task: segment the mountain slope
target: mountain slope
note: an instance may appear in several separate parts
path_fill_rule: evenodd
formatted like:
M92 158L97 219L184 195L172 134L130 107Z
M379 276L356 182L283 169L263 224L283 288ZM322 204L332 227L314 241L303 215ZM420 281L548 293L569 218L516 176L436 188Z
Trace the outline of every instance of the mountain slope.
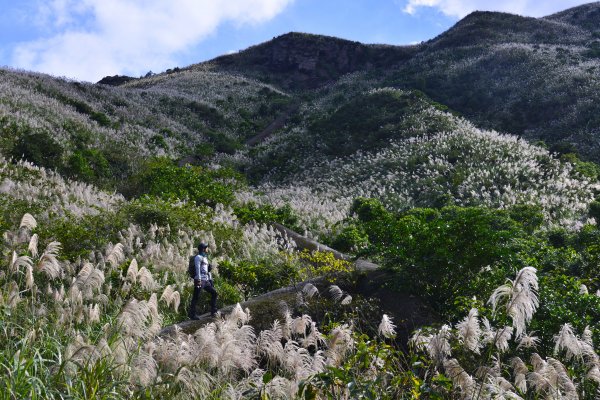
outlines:
M287 34L235 54L220 57L202 66L217 71L235 71L296 91L325 87L346 73L357 72L368 73L374 87L392 87L421 90L433 99L452 108L483 127L518 135L534 140L542 139L550 144L565 142L571 143L589 159L600 160L600 145L597 138L600 134L600 43L596 21L600 8L600 3L596 2L543 18L532 18L494 12L474 12L434 39L416 46L388 46L366 45L334 38L296 33Z

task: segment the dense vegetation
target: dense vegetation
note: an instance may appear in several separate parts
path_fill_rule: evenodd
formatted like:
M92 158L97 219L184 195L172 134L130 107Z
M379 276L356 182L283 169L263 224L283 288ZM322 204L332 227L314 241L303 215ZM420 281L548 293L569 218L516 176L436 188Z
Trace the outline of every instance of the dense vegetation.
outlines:
M539 19L494 13L474 13L434 40L412 47L374 46L312 35L290 34L242 52L203 64L136 79L112 77L97 86L12 70L0 70L0 254L0 399L30 398L101 399L140 398L273 399L594 398L600 390L600 283L598 276L600 259L600 168L593 138L597 132L597 3ZM238 305L209 322L160 334L163 327L185 321L192 290L186 271L189 257L201 239L209 244L220 308L249 300L283 287L291 287L281 305L267 297L251 311ZM350 255L349 260L336 259L331 252L297 251L294 241L271 226L274 221ZM413 321L396 317L406 307L429 322L412 333ZM364 257L382 266L375 271L354 271L351 260Z

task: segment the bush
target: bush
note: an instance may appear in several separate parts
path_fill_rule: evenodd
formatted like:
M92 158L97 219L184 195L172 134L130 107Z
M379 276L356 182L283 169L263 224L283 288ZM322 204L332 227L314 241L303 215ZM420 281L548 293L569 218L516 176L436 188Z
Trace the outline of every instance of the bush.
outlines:
M134 178L134 189L137 195L147 194L165 199L187 199L200 204L207 204L213 206L219 203L227 205L232 203L234 199L234 189L240 185L239 175L229 169L211 170L196 166L187 165L183 167L176 166L174 162L166 158L157 158L147 162L141 173Z

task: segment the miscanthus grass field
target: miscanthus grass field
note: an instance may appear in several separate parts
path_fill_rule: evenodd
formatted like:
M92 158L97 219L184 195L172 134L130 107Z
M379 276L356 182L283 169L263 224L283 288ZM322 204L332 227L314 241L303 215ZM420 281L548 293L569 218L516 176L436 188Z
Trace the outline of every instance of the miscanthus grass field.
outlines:
M281 75L262 83L260 68L247 75L220 67L217 61L131 80L119 86L82 83L11 69L0 69L0 399L487 399L594 399L600 397L600 229L600 167L593 162L595 120L592 116L593 100L598 62L588 28L571 25L569 13L540 21L501 14L475 14L433 41L408 49L416 56L390 70L345 72L315 88L290 89ZM515 64L512 73L529 77L521 84L530 90L532 104L549 116L538 123L514 112L518 97L488 99L491 109L481 110L465 100L464 74L485 71L491 61L520 58L528 61ZM208 242L220 314L215 318L186 323L193 290L187 263L200 241ZM463 44L461 34L485 19L518 21L520 29L507 41L488 32L489 46ZM439 97L464 110L461 115L413 87L438 88ZM484 76L519 91L509 74ZM565 104L570 95L578 98L560 115L552 115L552 104ZM567 82L580 82L575 94L564 92ZM548 28L546 44L531 42ZM199 312L208 312L208 300L202 296ZM281 225L305 237L282 233ZM481 81L469 93L483 93ZM320 243L302 251L311 238ZM576 124L587 117L589 129ZM418 65L430 66L415 76Z

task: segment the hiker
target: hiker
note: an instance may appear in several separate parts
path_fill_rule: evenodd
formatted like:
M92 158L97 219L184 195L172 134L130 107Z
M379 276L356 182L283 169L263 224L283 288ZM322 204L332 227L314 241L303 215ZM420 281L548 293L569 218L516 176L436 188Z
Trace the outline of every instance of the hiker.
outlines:
M194 269L195 273L193 277L194 283L194 290L188 315L192 320L197 320L200 318L196 314L197 304L202 288L211 294L210 307L211 305L211 315L215 316L217 312L216 302L217 300L217 293L213 285L212 275L211 273L212 267L207 258L208 244L203 242L198 245L198 254L193 259Z

